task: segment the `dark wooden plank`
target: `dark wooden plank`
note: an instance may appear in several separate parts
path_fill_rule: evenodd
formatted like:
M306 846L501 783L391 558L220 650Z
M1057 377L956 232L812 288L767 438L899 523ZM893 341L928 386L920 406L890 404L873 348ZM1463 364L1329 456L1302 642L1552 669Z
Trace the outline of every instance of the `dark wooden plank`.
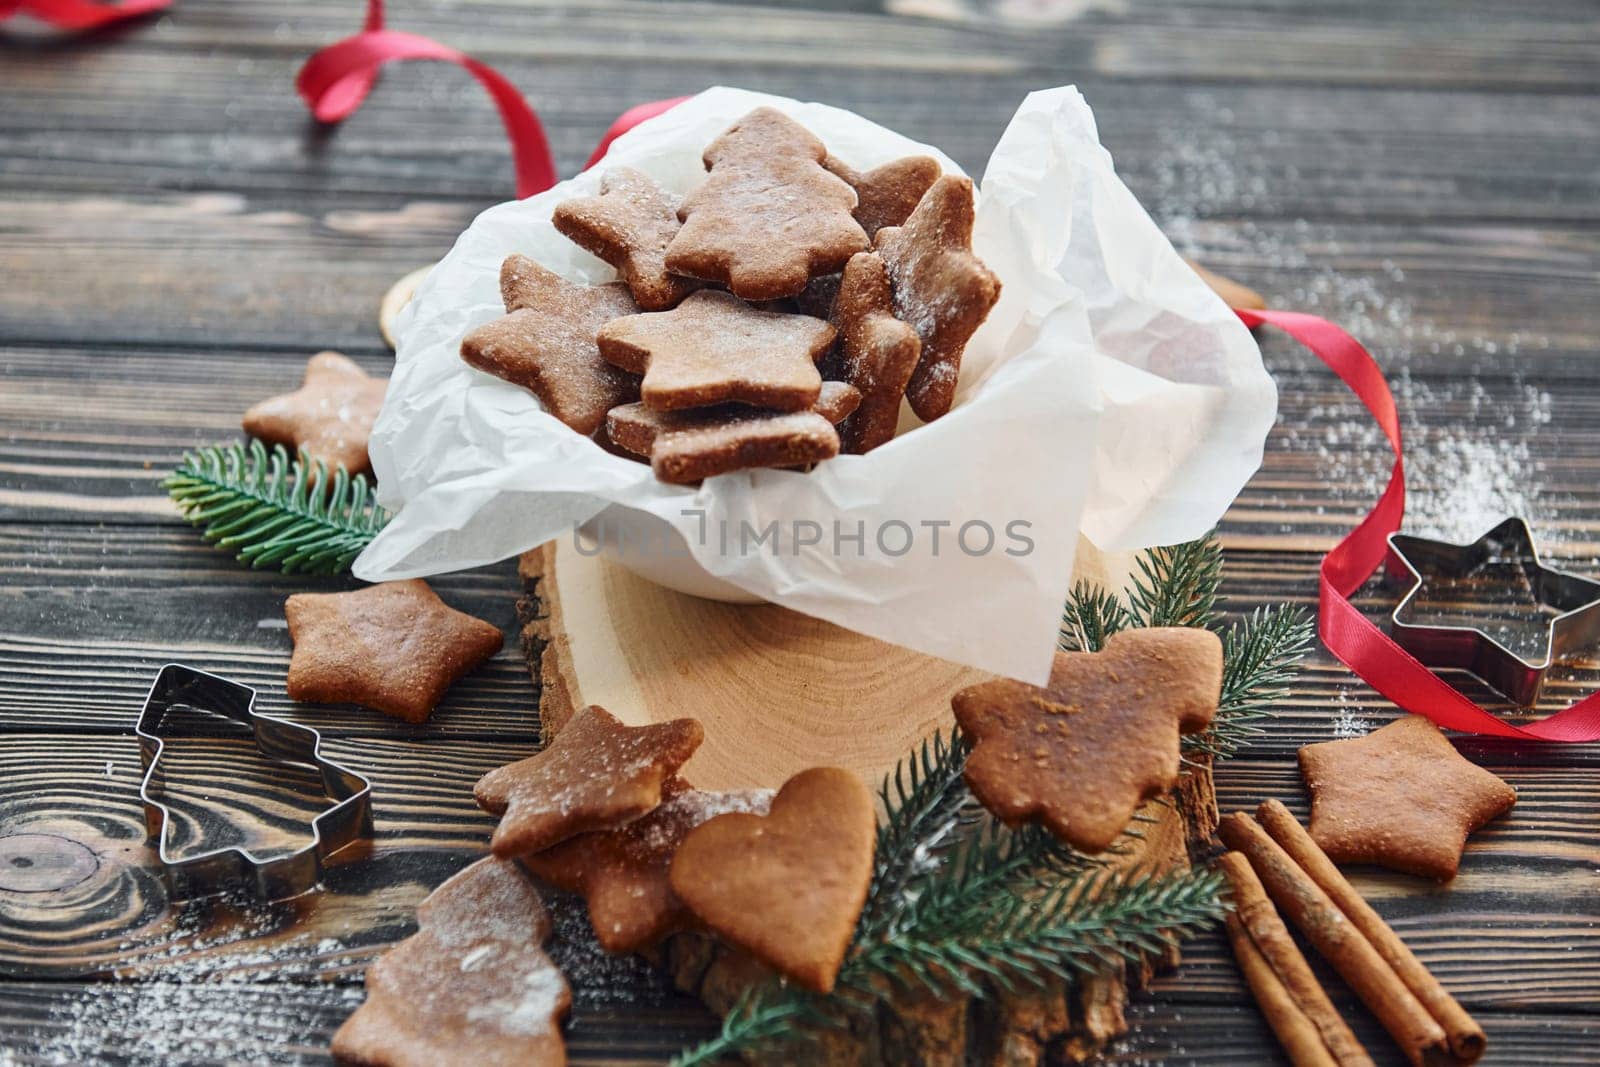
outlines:
M0 893L0 973L57 977L109 971L161 972L177 960L217 975L338 972L361 964L363 951L402 937L417 902L436 884L485 847L493 821L472 802L472 785L485 771L532 752L532 744L509 742L402 742L374 739L325 742L324 753L372 779L376 837L371 847L351 849L330 872L326 891L267 906L206 901L172 907L147 838L138 786L142 771L132 736L23 733L12 729L0 734L0 758L6 784L0 798L4 835L48 835L78 844L96 857L90 873L54 890ZM285 806L281 774L236 738L175 737L167 743L178 773L169 794L180 813L211 812L203 821L184 817L171 840L184 856L231 845L299 843L309 838L304 826L279 818L277 832L261 833L264 806L316 808L304 800ZM40 865L57 855L39 843Z
M308 196L293 208L257 205L236 193L101 198L14 196L0 202L0 257L23 283L0 290L0 343L182 345L207 354L243 348L380 350L373 308L399 274L440 257L474 212L466 203L415 202L357 207L347 196ZM1390 365L1418 371L1563 372L1572 375L1593 346L1585 309L1600 248L1600 230L1513 225L1445 224L1423 227L1382 224L1263 221L1244 225L1204 220L1171 227L1180 244L1214 267L1262 289L1275 305L1329 314L1372 345Z
M8 1050L7 1063L23 1067L38 1065L121 1065L322 1064L331 1063L327 1050L332 1034L361 1000L360 988L347 985L272 985L188 983L168 980L114 983L7 983L0 991L0 1044ZM677 1051L711 1034L713 1022L696 1003L675 997L661 1005L642 1003L623 1008L578 1002L567 1030L568 1051L575 1062L616 1065L658 1064ZM1531 1030L1537 1022L1517 1023Z
M0 525L0 729L126 731L161 663L179 661L218 671L260 689L260 709L308 723L334 737L381 737L410 741L477 737L531 744L536 736L536 694L525 672L514 632L516 582L511 564L436 579L435 584L449 603L504 625L513 636L498 657L454 688L428 725L414 728L361 708L296 705L282 693L290 646L281 624L282 598L298 590L343 588L348 580L308 579L244 570L183 526ZM1256 745L1256 754L1290 755L1301 744L1340 736L1382 724L1394 711L1322 651L1318 651ZM1285 604L1314 608L1316 555L1308 552L1271 552L1230 550L1225 588L1230 611ZM1586 694L1600 678L1600 660L1584 658L1555 670L1533 718L1547 714ZM1536 749L1547 759L1590 766L1600 760L1600 745ZM1397 602L1397 592L1372 585L1357 602L1377 619ZM1480 686L1473 686L1474 697L1517 717ZM150 618L168 620L153 629Z
M435 579L434 586L450 604L506 628L508 643L493 660L453 688L427 725L410 726L364 708L294 704L283 689L291 645L281 612L284 599L294 592L351 588L354 580L296 577L244 570L184 527L125 527L133 536L107 536L107 529L59 527L54 536L30 527L0 527L0 634L0 728L129 730L158 667L172 660L215 671L259 689L257 709L301 720L333 737L356 735L416 740L445 737L484 737L531 744L536 735L536 706L520 653L514 608L517 591L514 563Z
M0 365L11 388L0 393L0 521L177 522L159 484L186 448L238 439L238 419L248 404L283 389L302 365L303 351L244 350L223 356L181 351L28 347L0 350ZM1532 519L1547 552L1579 561L1600 554L1600 504L1591 493L1600 461L1600 385L1579 377L1587 361L1542 360L1504 376L1471 378L1403 369L1392 377L1408 445L1411 529L1466 538L1475 535L1509 512ZM1387 478L1388 458L1375 427L1353 396L1325 370L1300 370L1307 359L1285 337L1265 332L1267 365L1278 370L1280 420L1268 443L1264 466L1233 506L1223 529L1238 548L1325 550L1372 505ZM381 375L393 364L383 356L362 358L370 372Z
M952 70L1075 70L1119 77L1183 79L1192 82L1249 82L1495 87L1519 91L1591 87L1600 51L1592 10L1568 2L1503 8L1484 1L1454 6L1432 4L1421 14L1369 2L1358 9L1309 12L1275 3L1169 4L1147 0L1117 8L1095 5L1031 6L1042 17L1005 19L1006 11L1028 11L999 3L970 7L913 0L854 5L851 10L723 4L667 5L615 0L585 4L481 0L467 8L434 9L415 2L391 5L390 25L439 37L493 62L509 56L584 59L618 66L668 55L690 66L729 61L831 72L890 66L914 74L942 75ZM296 55L354 31L359 21L350 10L303 1L248 9L219 0L195 0L138 35L141 40L185 55L225 46ZM924 13L968 14L965 18L925 18Z
M1600 854L1600 819L1584 798L1600 795L1600 766L1553 765L1549 750L1480 749L1482 763L1518 787L1519 806L1471 840L1460 877L1444 888L1399 875L1359 872L1356 882L1449 985L1478 1004L1525 1008L1583 1004L1600 974L1600 918L1592 891L1594 857ZM135 746L127 736L26 733L13 729L0 734L0 764L6 784L0 807L8 834L52 835L76 842L99 858L93 875L49 894L0 893L0 963L15 973L79 974L103 970L162 967L195 931L196 916L188 910L169 911L146 841L137 791L139 773ZM372 855L335 868L329 891L257 913L203 922L219 957L276 949L286 939L294 943L282 962L297 967L327 937L366 947L388 941L422 894L486 841L492 821L471 802L471 784L485 771L531 751L526 744L348 739L328 743L327 753L373 778L379 836ZM259 830L273 804L284 809L283 793L236 739L186 737L172 741L177 771L171 791L181 812L217 811L217 818L184 821L192 833L177 839L187 847L264 840L280 845L294 834ZM1250 808L1263 797L1276 796L1303 814L1305 803L1292 759L1255 752L1223 764L1217 775L1222 808ZM1185 973L1186 991L1239 993L1238 979L1219 940L1210 939L1188 954L1208 966Z
M870 65L825 84L811 71L740 62L686 67L666 55L639 61L620 74L613 65L569 60L511 58L502 70L541 109L562 173L576 171L611 118L638 101L691 92L708 84L734 84L846 106L938 146L978 175L1015 106L1029 90L1071 79L1095 108L1100 132L1129 185L1159 218L1215 217L1594 222L1600 206L1600 107L1592 96L1418 91L1351 87L1220 86L1197 92L1190 85L1056 73L948 70L934 83ZM508 152L499 118L487 100L472 97L461 72L428 64L392 70L368 105L324 142L290 88L299 57L244 55L226 47L191 57L177 70L169 54L138 41L97 55L91 68L61 63L56 52L19 53L8 64L10 110L0 116L0 189L123 196L129 189L199 192L221 188L249 193L254 203L292 206L307 192L496 202L510 195ZM129 83L145 87L137 96L116 91Z
M93 842L116 888L102 896L56 893L49 908L0 891L0 979L27 964L57 976L124 967L139 983L0 982L0 1062L325 1062L326 1037L356 1002L355 976L380 948L407 934L420 896L480 850L488 824L469 799L475 775L533 745L533 695L513 647L456 691L431 727L412 732L359 709L293 709L280 695L288 640L273 624L289 591L336 584L245 573L174 521L155 484L181 447L231 436L244 403L278 387L315 347L352 347L382 369L371 309L394 276L439 254L475 211L510 188L503 144L490 107L460 71L423 65L391 70L367 111L330 138L312 137L286 86L302 55L355 27L354 10L302 1L271 7L188 0L173 15L103 39L7 49L7 109L0 117L0 255L0 341L41 343L0 352L0 622L0 821ZM1332 0L1312 12L1283 0L1142 0L1069 20L1031 4L1043 22L1005 23L1021 5L896 0L867 12L846 4L531 4L478 0L444 9L401 0L391 21L484 53L540 103L568 171L621 105L722 82L835 99L979 164L1025 87L1081 81L1130 182L1180 244L1288 305L1323 311L1348 324L1394 368L1414 452L1416 517L1448 528L1503 506L1531 514L1558 552L1586 564L1595 553L1592 334L1585 314L1596 264L1595 11L1583 3ZM262 685L266 706L330 729L336 753L378 779L380 844L370 862L338 866L323 894L268 908L212 904L166 912L144 848L129 719L156 664L183 657ZM1472 743L1463 748L1520 787L1519 807L1475 840L1461 877L1446 890L1367 871L1358 881L1444 980L1484 1017L1499 1062L1589 1063L1599 951L1593 891L1597 751ZM1266 341L1286 399L1267 464L1225 523L1232 607L1311 599L1315 557L1376 493L1383 457L1355 407L1289 343ZM1272 1043L1217 938L1193 944L1185 968L1137 1006L1113 1062L1273 1063ZM577 1062L657 1062L707 1029L705 1013L584 952L582 912L565 905L560 943L581 998L571 1043ZM1324 655L1317 657L1260 742L1219 776L1225 807L1279 795L1303 810L1293 749L1382 721L1393 712ZM244 832L281 843L308 804L232 741L192 739L172 755L188 835L206 841ZM440 582L450 602L509 625L516 582L504 566ZM1334 980L1332 990L1382 1063L1397 1060L1371 1021ZM1582 693L1597 675L1586 669L1556 681L1541 712Z
M326 1048L334 1030L360 1000L356 989L337 986L266 987L230 985L188 985L169 983L111 984L9 983L0 994L0 1031L21 1067L69 1062L119 1065L182 1062L199 1066L225 1063L296 1064L327 1063ZM1255 1007L1238 1004L1176 1004L1159 993L1137 996L1130 1010L1131 1034L1115 1043L1101 1062L1112 1064L1181 1064L1203 1067L1286 1064ZM711 1020L693 1004L679 999L661 1007L577 1007L566 1033L573 1062L626 1066L662 1063L674 1053L713 1033ZM1490 1062L1561 1067L1593 1064L1587 1047L1593 1025L1582 1016L1496 1012L1479 1014L1490 1038ZM1397 1067L1405 1062L1370 1016L1354 1014L1352 1024L1380 1065ZM156 1018L169 1023L171 1031L154 1030Z

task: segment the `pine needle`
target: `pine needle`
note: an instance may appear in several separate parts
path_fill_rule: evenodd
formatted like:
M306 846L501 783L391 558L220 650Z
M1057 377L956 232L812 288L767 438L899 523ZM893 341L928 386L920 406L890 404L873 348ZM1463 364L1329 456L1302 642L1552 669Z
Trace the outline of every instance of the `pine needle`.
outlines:
M277 445L270 451L257 439L247 445L214 446L187 453L163 485L186 519L202 529L206 540L236 553L239 560L257 568L277 566L285 573L335 574L344 572L389 519L389 513L369 499L370 487L364 475L349 476L342 466L330 477L321 461L309 467Z
M805 1024L829 1026L827 1016L818 1013L813 1003L817 998L813 995L774 983L747 988L724 1018L721 1030L717 1035L681 1053L671 1061L671 1067L706 1067L783 1042L806 1039Z
M1288 686L1297 673L1300 663L1312 647L1313 627L1307 612L1297 607L1259 608L1223 632L1224 666L1220 703L1210 729L1184 738L1186 751L1201 751L1221 759L1232 755L1262 733L1260 722L1268 716L1270 706L1288 695Z
M1100 652L1109 636L1129 627L1132 623L1128 610L1114 594L1099 586L1080 579L1073 586L1064 609L1058 642L1059 647L1065 651L1084 652Z
M1190 870L1154 874L1117 872L1101 857L1084 856L1035 825L1009 830L987 815L967 788L963 776L971 746L959 730L935 736L902 760L879 788L884 811L868 898L832 995L825 998L776 981L750 990L728 1014L719 1035L674 1061L682 1067L702 1067L742 1053L767 1053L815 1038L823 1029L848 1027L909 992L917 995L986 997L1110 971L1149 958L1211 923L1222 914L1219 877L1212 871ZM1075 585L1063 611L1059 646L1068 651L1099 651L1112 634L1139 626L1189 626L1216 629L1223 643L1224 673L1218 712L1209 731L1184 739L1185 750L1225 758L1262 731L1259 722L1284 694L1311 642L1311 622L1300 609L1260 609L1225 628L1218 625L1223 551L1214 537L1142 554L1126 599L1086 582ZM1138 815L1108 855L1113 858L1135 847L1147 817Z
M1146 550L1137 560L1138 574L1134 576L1128 596L1128 612L1133 625L1147 627L1189 626L1210 628L1217 618L1218 589L1221 583L1223 559L1221 546L1212 533L1203 538L1179 545Z
M953 728L948 736L941 731L923 743L919 750L900 760L891 776L887 774L879 790L886 818L879 828L874 860L874 874L856 935L858 941L869 941L894 926L903 905L906 888L912 881L935 871L946 854L960 843L962 830L984 814L961 780L970 746L959 731Z
M1190 870L1126 877L1087 867L1078 876L1058 884L1041 896L1002 888L975 898L951 896L949 909L931 909L916 930L871 946L849 963L840 980L858 988L868 974L903 989L920 987L934 996L985 995L985 981L1011 994L1055 978L1067 980L1111 970L1160 953L1167 947L1201 929L1222 915L1219 878L1214 872Z

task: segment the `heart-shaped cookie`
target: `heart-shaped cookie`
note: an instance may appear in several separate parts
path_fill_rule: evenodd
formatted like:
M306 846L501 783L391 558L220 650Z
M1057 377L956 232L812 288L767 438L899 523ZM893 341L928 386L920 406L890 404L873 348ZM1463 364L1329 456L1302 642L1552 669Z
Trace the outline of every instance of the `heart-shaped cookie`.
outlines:
M669 868L671 889L705 926L806 988L822 993L831 992L869 888L876 840L876 817L871 793L854 774L838 768L813 768L791 777L773 798L768 816L734 812L711 819L686 835Z

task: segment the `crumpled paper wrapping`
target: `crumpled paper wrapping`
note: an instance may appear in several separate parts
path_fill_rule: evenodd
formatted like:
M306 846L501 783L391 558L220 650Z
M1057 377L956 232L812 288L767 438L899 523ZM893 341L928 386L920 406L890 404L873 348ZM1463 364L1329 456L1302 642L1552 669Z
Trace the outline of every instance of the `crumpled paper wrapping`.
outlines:
M833 154L861 170L916 152L936 157L948 173L961 170L943 154L845 110L717 87L626 133L597 167L528 200L501 204L480 215L423 283L400 320L396 369L369 447L383 504L398 514L355 563L356 576L372 581L436 574L500 560L589 524L579 543L680 589L742 592L932 655L1037 683L1047 678L1080 530L1105 550L1179 542L1207 531L1258 465L1277 399L1250 334L1185 265L1114 172L1083 97L1068 87L1032 93L1018 110L991 158L981 188L973 246L1003 282L1002 297L966 352L956 407L931 425L904 414L900 437L864 456L841 456L808 472L757 470L719 476L696 488L662 485L646 466L611 455L546 414L528 392L464 365L457 348L467 330L503 313L496 278L503 258L520 251L574 281L612 281L612 270L556 232L549 219L557 202L595 193L608 165L632 165L680 195L704 178L700 152L726 126L758 105L780 108L824 140ZM639 543L641 529L675 533Z

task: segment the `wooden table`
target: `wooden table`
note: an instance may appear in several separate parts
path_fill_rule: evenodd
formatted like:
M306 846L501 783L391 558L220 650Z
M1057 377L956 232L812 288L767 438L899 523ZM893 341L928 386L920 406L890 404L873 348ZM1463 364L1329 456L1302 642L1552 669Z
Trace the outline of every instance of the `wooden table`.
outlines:
M242 409L296 379L309 352L337 347L379 372L389 364L373 312L393 279L440 256L476 212L510 194L511 179L499 123L477 87L453 67L391 69L367 109L337 132L313 129L290 88L298 63L360 22L359 4L181 0L173 14L88 39L39 39L14 24L0 44L0 834L53 833L93 852L93 876L51 892L52 868L0 871L0 1064L314 1062L356 1001L365 963L410 930L416 901L483 848L490 825L469 796L477 775L535 746L534 696L514 642L414 730L358 709L294 708L284 697L286 594L348 584L244 571L176 518L158 483L185 447L234 438ZM1327 313L1365 338L1393 374L1407 424L1421 525L1471 535L1505 509L1527 512L1552 553L1592 568L1600 522L1600 375L1593 358L1600 208L1600 25L1580 0L1335 0L1302 7L1283 0L888 0L879 11L844 0L774 4L411 2L393 4L391 25L435 36L498 65L541 108L563 171L576 169L610 119L629 104L724 83L831 101L940 145L975 173L1026 89L1074 81L1087 94L1123 176L1183 249L1266 292L1275 305ZM1477 836L1452 887L1370 873L1359 884L1490 1032L1493 1064L1595 1063L1600 947L1600 749L1467 743L1461 746L1522 792L1513 815ZM262 689L264 707L318 726L333 753L374 778L379 842L372 861L339 869L324 892L275 906L167 905L144 844L131 722L156 667L171 659L218 670ZM1265 465L1226 519L1231 607L1312 600L1317 555L1368 506L1385 463L1374 432L1335 382L1283 338L1263 338L1283 396ZM1220 939L1192 943L1182 969L1140 1000L1115 1062L1271 1063L1277 1053ZM710 1018L636 967L581 949L582 915L566 913L563 956L579 990L570 1045L578 1062L655 1062L710 1029ZM1317 656L1263 740L1218 775L1225 807L1279 795L1303 811L1294 749L1385 720L1393 711L1324 655ZM229 832L201 813L293 812L293 790L263 785L246 747L226 738L175 745L173 777L204 835ZM438 581L447 601L513 629L518 584L510 563ZM1549 690L1551 708L1587 690L1596 672L1568 671ZM1394 1059L1365 1012L1349 1010L1375 1053Z

